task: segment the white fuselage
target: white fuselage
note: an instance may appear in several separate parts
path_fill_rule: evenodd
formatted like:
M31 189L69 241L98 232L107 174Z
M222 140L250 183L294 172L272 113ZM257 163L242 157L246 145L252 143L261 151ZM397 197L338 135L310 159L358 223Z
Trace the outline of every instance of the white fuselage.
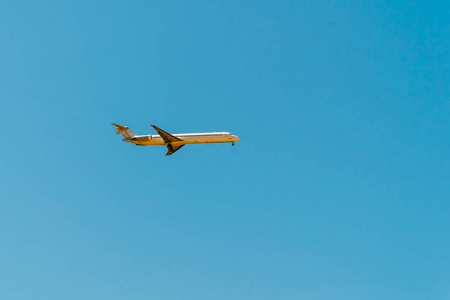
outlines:
M210 133L197 133L175 134L172 135L182 140L176 144L188 144L211 143L220 143L233 142L239 141L238 137L228 132L214 132ZM128 142L143 146L158 145L166 145L163 139L158 135L137 135L130 138L123 139L124 142Z

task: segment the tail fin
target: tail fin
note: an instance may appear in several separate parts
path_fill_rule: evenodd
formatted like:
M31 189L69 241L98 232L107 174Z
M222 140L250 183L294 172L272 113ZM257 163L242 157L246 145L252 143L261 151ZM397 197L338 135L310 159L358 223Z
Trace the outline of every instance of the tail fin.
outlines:
M130 137L136 136L127 126L123 126L113 123L110 124L114 125L117 129L116 135L117 134L121 134L126 138L132 138Z

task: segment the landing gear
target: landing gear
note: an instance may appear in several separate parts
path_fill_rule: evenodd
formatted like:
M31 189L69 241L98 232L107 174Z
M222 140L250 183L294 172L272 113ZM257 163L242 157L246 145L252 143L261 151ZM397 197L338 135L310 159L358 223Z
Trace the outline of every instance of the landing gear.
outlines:
M232 146L234 146L234 142L232 142Z

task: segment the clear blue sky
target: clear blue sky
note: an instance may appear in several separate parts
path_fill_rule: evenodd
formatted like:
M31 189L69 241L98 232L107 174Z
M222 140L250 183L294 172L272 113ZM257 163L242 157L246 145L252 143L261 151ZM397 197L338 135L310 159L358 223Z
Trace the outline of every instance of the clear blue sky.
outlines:
M450 98L450 1L362 1L332 0L322 1L3 1L0 11L0 114L3 133L0 151L0 300L103 299L410 299L450 299ZM138 147L121 141L110 122L126 125L139 134L154 134L151 123L171 132L231 131L242 139L237 144L189 145L168 158L163 147Z

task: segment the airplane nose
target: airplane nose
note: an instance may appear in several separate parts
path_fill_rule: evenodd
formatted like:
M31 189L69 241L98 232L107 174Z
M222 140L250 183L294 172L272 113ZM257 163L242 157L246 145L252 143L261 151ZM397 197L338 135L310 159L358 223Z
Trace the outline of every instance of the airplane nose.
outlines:
M233 136L233 137L235 141L239 141L240 139L240 138L234 135Z

